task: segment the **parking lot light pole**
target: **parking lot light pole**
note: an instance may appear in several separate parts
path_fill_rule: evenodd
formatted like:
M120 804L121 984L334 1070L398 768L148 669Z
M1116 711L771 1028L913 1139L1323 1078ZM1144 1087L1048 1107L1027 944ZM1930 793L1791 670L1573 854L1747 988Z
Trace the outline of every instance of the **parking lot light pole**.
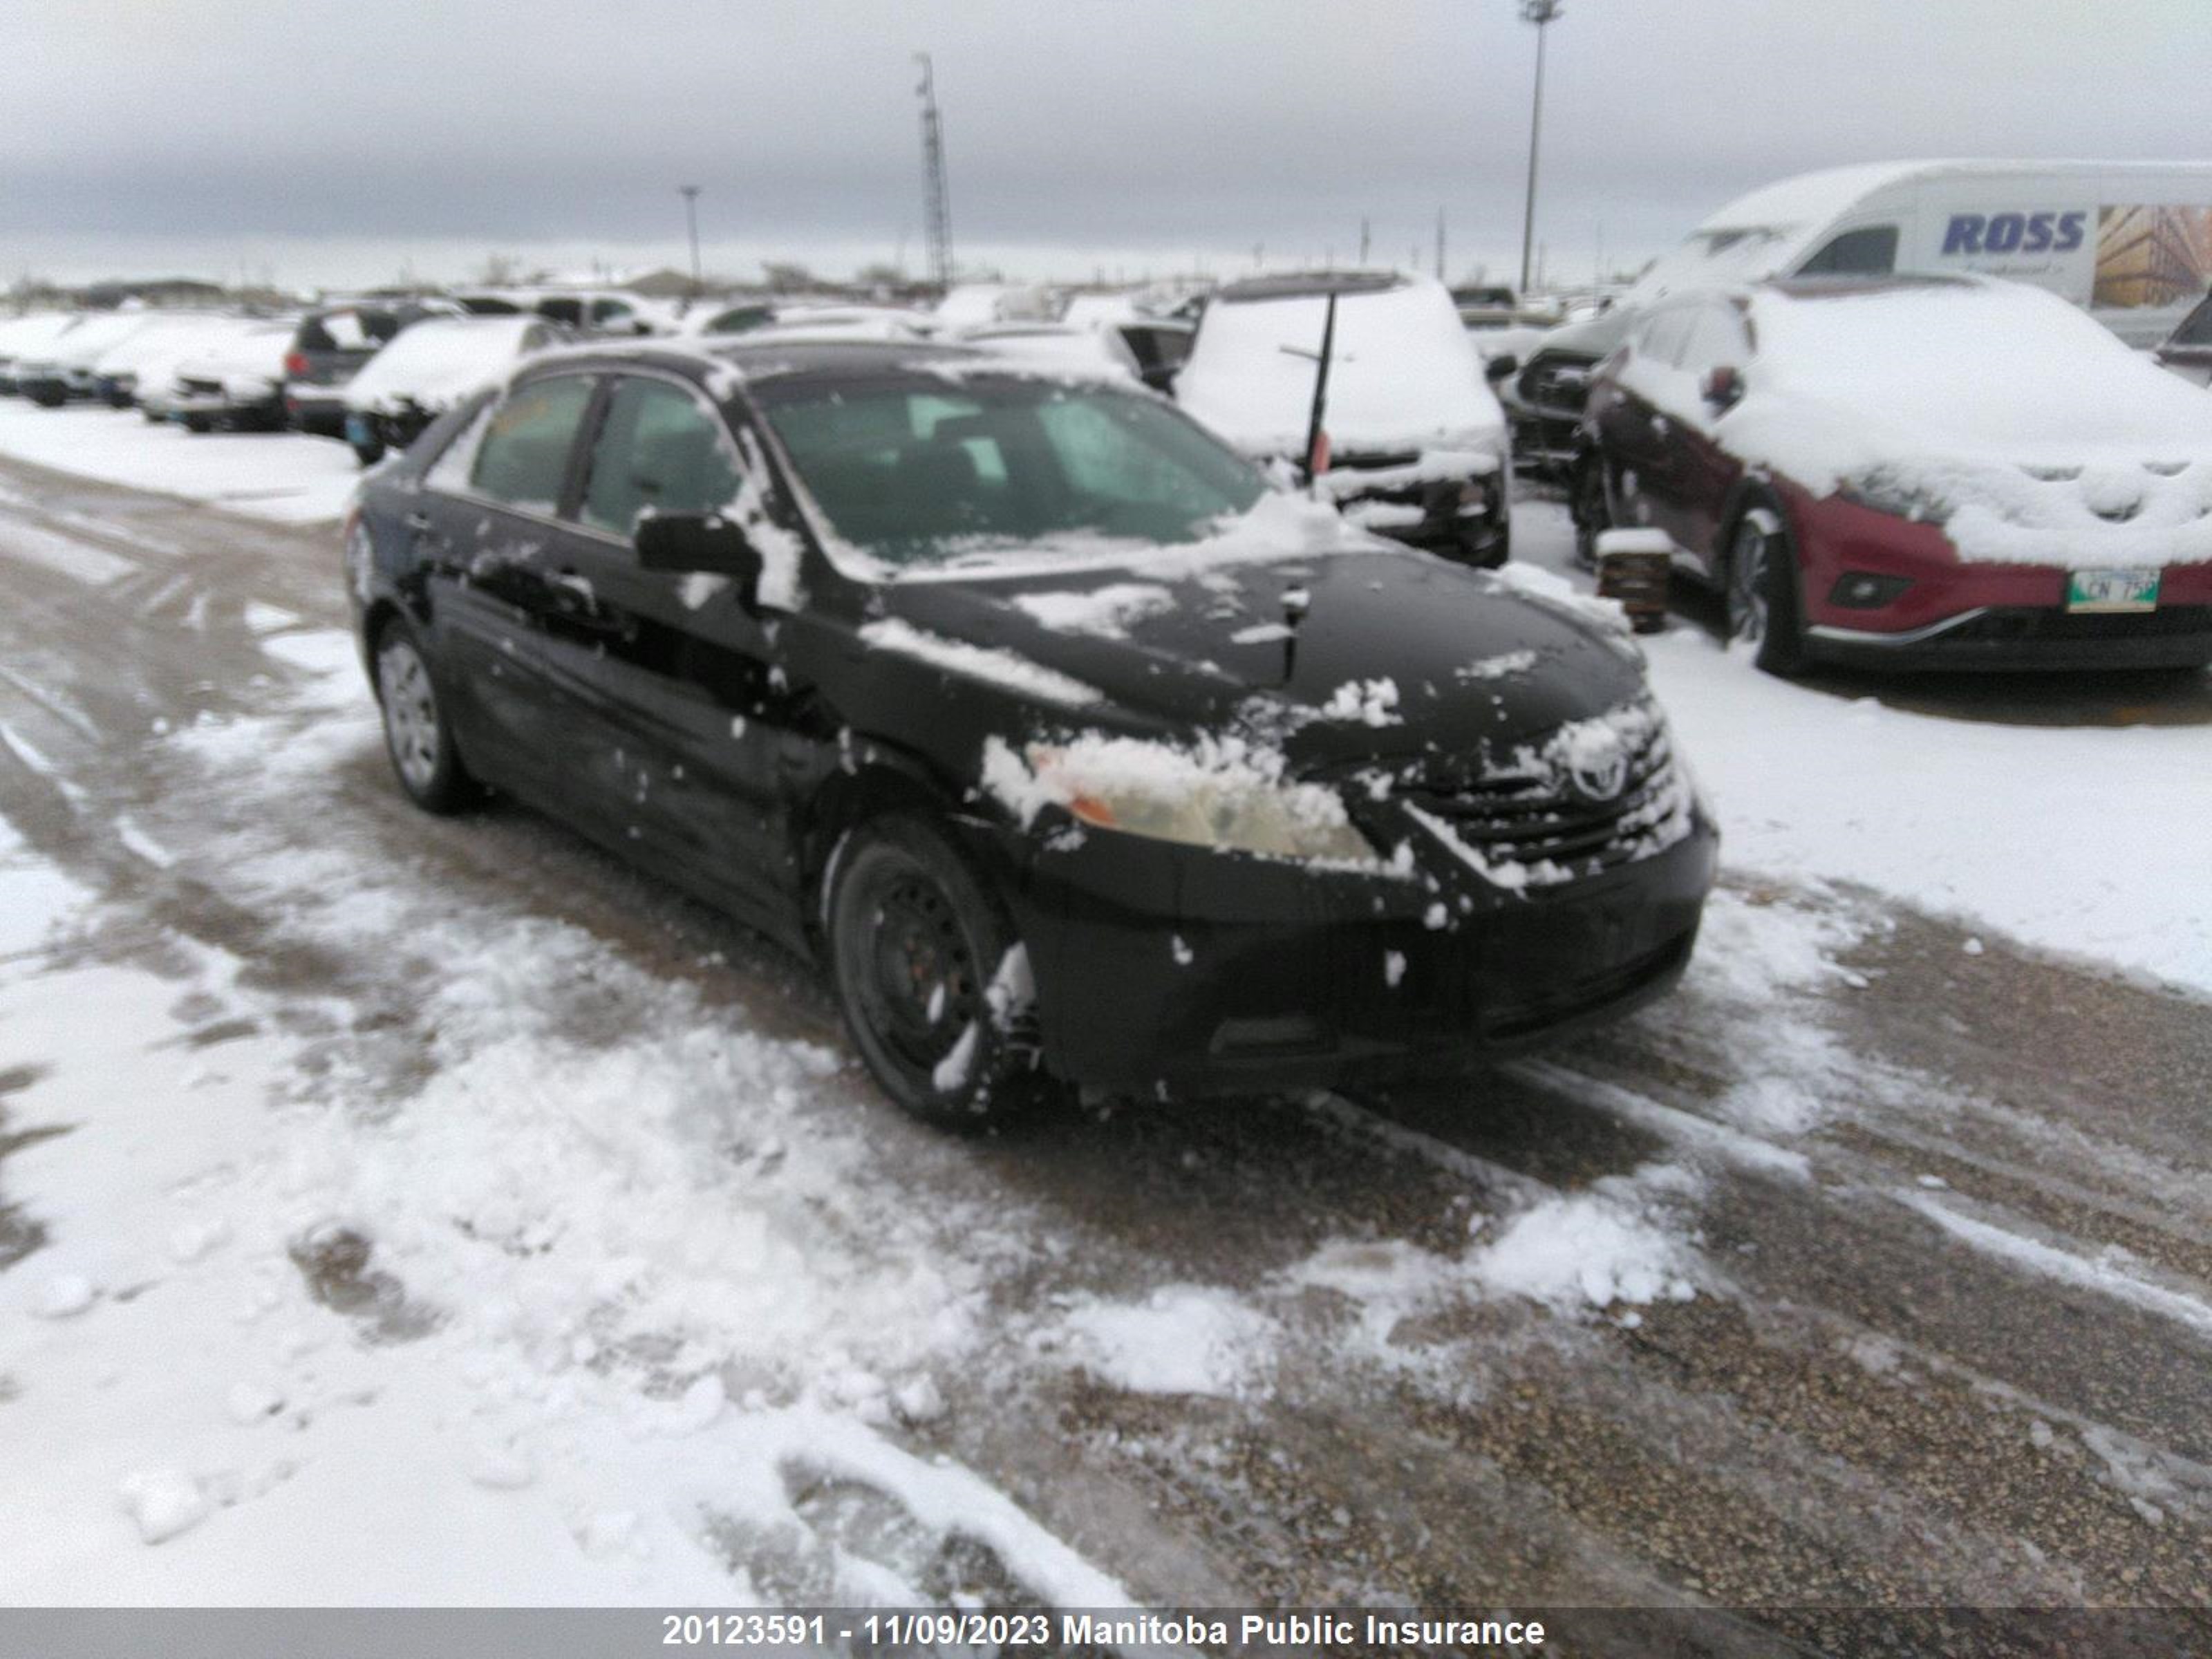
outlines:
M695 300L703 291L703 286L696 208L696 199L702 188L696 185L685 185L678 187L685 200L690 256L692 291Z
M1519 287L1525 295L1529 283L1534 215L1536 195L1546 28L1563 13L1563 0L1521 0L1521 20L1535 25L1538 37L1524 217L1524 228Z

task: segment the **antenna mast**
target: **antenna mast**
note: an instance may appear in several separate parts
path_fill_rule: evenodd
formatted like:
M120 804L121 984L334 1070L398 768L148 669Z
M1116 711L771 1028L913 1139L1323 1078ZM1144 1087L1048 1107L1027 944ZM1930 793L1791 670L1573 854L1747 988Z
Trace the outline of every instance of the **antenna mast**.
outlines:
M925 224L932 279L939 288L949 288L952 282L954 265L949 215L949 204L939 112L934 94L933 66L928 53L916 53L915 60L921 67L921 79L916 91L922 101L921 123L926 191Z

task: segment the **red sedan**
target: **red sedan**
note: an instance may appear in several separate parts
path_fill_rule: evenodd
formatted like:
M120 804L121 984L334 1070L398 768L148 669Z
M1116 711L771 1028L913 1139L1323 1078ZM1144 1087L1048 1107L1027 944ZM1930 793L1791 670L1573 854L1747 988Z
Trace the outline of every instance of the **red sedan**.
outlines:
M1572 505L1584 558L1608 526L1656 526L1674 541L1677 567L1725 592L1731 635L1754 642L1760 667L1785 674L1819 660L1895 668L2186 667L2212 663L2212 397L2155 367L2079 311L2043 291L1987 279L1893 277L1865 281L1784 280L1674 297L1649 311L1592 380Z

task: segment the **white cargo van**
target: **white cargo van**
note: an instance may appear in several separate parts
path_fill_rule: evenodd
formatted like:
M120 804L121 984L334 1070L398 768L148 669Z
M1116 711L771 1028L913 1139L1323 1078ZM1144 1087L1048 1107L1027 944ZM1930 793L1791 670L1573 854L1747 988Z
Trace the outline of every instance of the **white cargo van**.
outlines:
M1989 274L2044 287L2086 308L2132 346L2155 346L2212 287L2212 161L2172 163L2019 161L1923 161L1854 166L1797 175L1744 195L1707 218L1677 250L1659 258L1624 297L1632 307L1679 289L1787 275L1881 275L1895 271Z

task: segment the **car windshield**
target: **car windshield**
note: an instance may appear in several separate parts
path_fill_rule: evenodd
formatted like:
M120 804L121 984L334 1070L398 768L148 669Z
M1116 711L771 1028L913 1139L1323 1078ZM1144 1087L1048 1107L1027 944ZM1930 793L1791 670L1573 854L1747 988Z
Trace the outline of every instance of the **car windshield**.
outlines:
M1226 516L1247 512L1266 490L1263 477L1249 465L1173 410L1141 395L1039 379L969 375L889 383L788 385L763 398L766 415L805 483L840 537L890 565L917 568L1018 550L1096 551L1098 539L1159 544L1192 543Z

